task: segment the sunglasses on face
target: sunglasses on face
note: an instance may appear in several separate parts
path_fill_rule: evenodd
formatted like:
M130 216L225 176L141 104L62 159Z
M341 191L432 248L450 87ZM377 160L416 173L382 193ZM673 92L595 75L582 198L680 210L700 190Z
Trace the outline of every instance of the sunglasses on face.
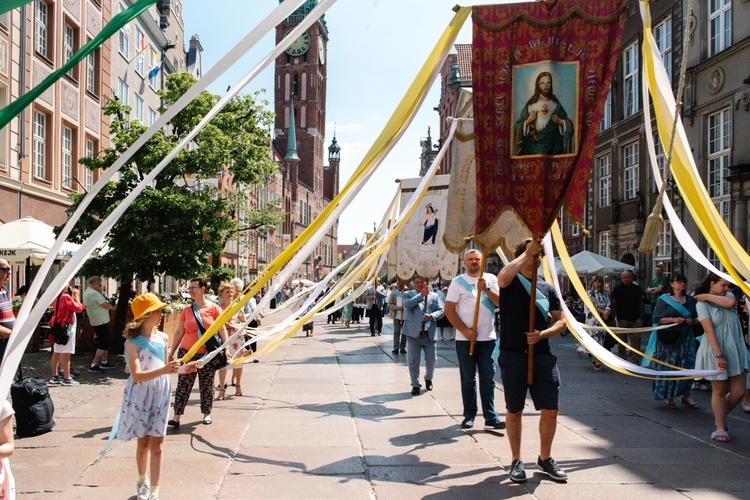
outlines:
M11 269L11 267L0 267L0 270L6 273L10 273Z

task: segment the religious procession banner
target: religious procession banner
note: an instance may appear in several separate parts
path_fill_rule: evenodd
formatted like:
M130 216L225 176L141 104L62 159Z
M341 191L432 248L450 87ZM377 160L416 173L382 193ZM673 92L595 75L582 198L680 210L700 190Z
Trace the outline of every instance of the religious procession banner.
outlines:
M395 277L403 281L410 281L416 276L429 279L439 278L444 281L449 281L457 275L459 264L458 255L452 253L443 242L447 209L448 175L438 175L435 179L417 208L398 235L388 257L389 265L389 280ZM422 178L401 180L401 207L406 206L413 195Z
M502 213L488 230L481 235L475 235L477 215L475 143L474 139L473 96L471 91L463 89L460 93L454 119L459 121L458 126L451 150L452 162L448 192L445 231L443 235L443 241L447 249L454 253L461 253L472 240L480 247L490 248L495 243L495 247L501 246L505 254L513 254L516 245L528 236L528 229L520 223L515 215L507 211Z
M501 242L500 236L488 237L494 223L505 212L510 211L526 225L533 236L540 237L549 229L563 204L571 218L580 222L583 216L593 152L606 99L618 54L627 0L550 0L545 2L533 2L473 7L473 46L472 61L477 172L477 240L486 248L495 249Z

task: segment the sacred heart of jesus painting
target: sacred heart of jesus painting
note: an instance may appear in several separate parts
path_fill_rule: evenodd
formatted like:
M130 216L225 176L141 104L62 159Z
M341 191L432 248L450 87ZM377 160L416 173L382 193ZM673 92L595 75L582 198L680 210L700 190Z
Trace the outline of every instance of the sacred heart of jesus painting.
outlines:
M573 156L577 155L579 126L578 75L579 66L578 62L556 63L549 61L513 66L512 115L515 121L512 130L512 158L531 156Z

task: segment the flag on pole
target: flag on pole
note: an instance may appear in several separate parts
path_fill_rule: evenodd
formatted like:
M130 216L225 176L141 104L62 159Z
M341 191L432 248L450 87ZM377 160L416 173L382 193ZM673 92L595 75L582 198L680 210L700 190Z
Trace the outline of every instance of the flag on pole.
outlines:
M155 78L159 72L161 65L161 61L154 63L152 61L152 65L150 69L149 68L148 77L150 79Z
M562 206L575 221L582 221L593 153L605 102L618 54L627 0L548 0L550 1L478 6L473 7L473 39L472 70L473 74L477 204L476 235L486 248L495 249L502 241L487 241L482 238L502 214L509 211L527 226L532 236L541 237L550 227Z

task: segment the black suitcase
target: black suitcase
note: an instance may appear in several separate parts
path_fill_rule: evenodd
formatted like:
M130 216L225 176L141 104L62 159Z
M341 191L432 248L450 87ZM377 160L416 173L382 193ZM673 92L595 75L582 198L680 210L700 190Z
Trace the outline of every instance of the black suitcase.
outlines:
M19 368L19 374L16 380L12 385L10 391L12 399L12 405L15 412L16 426L16 432L19 437L35 436L49 431L56 425L53 419L54 407L45 379L29 376L23 377Z

